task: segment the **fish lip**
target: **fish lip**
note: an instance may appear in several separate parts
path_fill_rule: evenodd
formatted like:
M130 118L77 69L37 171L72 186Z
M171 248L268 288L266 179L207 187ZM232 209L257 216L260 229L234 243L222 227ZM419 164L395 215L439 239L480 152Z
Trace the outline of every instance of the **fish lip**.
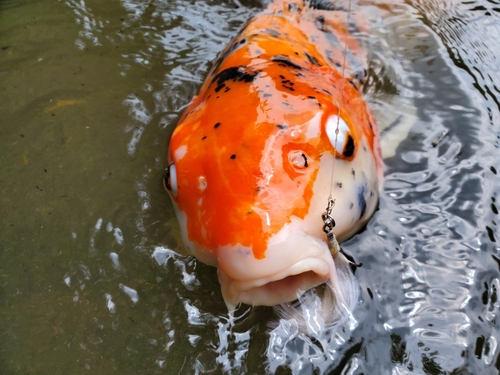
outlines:
M328 266L325 261L321 259L313 258L306 258L301 260L289 267L269 277L265 278L260 278L252 280L238 282L238 286L240 287L242 291L248 290L252 288L258 287L277 281L279 281L287 277L296 276L308 272L312 272L317 275L322 276L327 276L329 271ZM313 263L314 267L311 267L311 263Z
M308 257L300 260L292 265L266 277L260 277L249 280L237 280L228 275L223 269L219 268L218 273L220 283L223 297L229 310L231 310L240 303L259 306L273 306L282 303L290 302L295 300L308 290L324 283L331 278L333 259L329 258Z

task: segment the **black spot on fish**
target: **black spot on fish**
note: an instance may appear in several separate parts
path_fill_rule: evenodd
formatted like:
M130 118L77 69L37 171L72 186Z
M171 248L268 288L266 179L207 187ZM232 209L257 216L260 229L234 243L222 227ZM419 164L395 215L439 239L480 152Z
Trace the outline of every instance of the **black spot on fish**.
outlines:
M286 125L285 125L280 124L276 125L276 127L283 130L283 129L287 129L289 127Z
M356 178L356 173L354 169L352 169L351 172L354 179Z
M203 140L204 140L208 137L206 136L204 136L200 139Z
M331 92L325 89L323 89L321 90L331 96L333 94Z
M319 30L323 32L325 31L325 20L323 16L318 16L315 21L315 25L317 28Z
M223 83L223 84L220 85L215 88L215 92L217 93L223 88L227 86Z
M355 149L354 140L352 136L348 134L348 138L347 143L344 149L343 154L345 157L349 157L353 156Z
M354 203L351 203L349 209L353 209L354 205Z
M236 158L236 154L232 154L230 157L231 159L235 159Z
M366 186L364 185L359 189L358 194L358 205L360 209L360 219L363 217L366 211L366 206L367 206L365 197L364 196L366 190Z
M353 88L357 90L357 86L355 84L352 80L348 80L348 81L351 85Z
M340 183L337 183L337 186L340 188L344 187L343 186L342 182L338 182Z
M318 66L321 66L318 61L315 57L310 55L307 53L305 53L306 56L311 64Z
M282 79L284 79L286 78L282 75L280 75L278 76Z
M272 94L267 93L263 94L264 99L265 98L270 97L272 97Z
M215 76L212 81L211 84L215 82L218 84L215 90L217 92L225 87L225 82L229 80L240 82L244 82L248 83L252 82L257 77L258 72L251 73L243 71L244 67L240 66L241 67L234 67L228 68L222 71Z
M276 56L272 58L272 61L280 63L286 66L287 66L300 70L304 69L303 67L290 61L290 60L283 56Z
M281 33L276 30L268 28L265 28L264 31L269 34L275 36L281 36Z
M496 175L497 174L497 170L492 166L490 168L491 172L495 174Z
M292 86L295 84L289 80L283 80L282 83L283 87L289 90L294 91L294 88Z
M244 39L241 39L239 43L240 45L246 43L247 39L246 41L246 38L242 38Z
M218 124L217 122L214 126L214 129L218 128L220 125L219 121Z
M282 104L286 106L290 106L291 105L287 102L282 102Z
M335 6L332 1L324 0L308 0L309 6L310 8L320 10L327 10L331 11L336 9Z

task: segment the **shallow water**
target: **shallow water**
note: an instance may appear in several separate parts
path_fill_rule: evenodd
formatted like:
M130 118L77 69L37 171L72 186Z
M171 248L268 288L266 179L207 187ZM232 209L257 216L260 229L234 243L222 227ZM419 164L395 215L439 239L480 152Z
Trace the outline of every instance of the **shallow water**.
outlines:
M276 374L495 374L500 367L499 331L500 249L497 242L500 119L499 110L500 3L490 0L455 3L445 0L395 2L377 1L355 7L370 17L372 31L366 38L371 61L366 97L378 116L380 126L411 124L410 132L386 161L385 182L379 209L364 231L345 243L344 249L364 265L356 271L361 288L360 302L351 321L312 340L288 323L271 331L272 309L242 307L234 321L229 320L219 290L215 270L183 255L173 209L160 183L168 141L178 117L196 91L215 56L250 16L263 7L259 1L228 0L200 1L26 1L0 0L0 221L0 374L59 374L74 373L131 374L192 374L197 373Z

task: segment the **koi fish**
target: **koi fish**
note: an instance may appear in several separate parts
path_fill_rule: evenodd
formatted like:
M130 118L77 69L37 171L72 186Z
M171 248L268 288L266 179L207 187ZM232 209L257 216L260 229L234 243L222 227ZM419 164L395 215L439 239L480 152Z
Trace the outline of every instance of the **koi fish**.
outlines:
M329 314L341 314L340 305L352 310L358 298L358 287L346 257L341 253L333 257L326 241L322 218L330 193L335 201L331 216L337 221L333 231L340 241L347 239L360 230L377 208L383 166L376 123L360 92L367 73L363 66L367 58L358 40L346 31L346 11L335 7L332 1L304 0L275 0L266 10L252 18L215 61L200 91L184 112L171 137L164 182L172 200L185 243L196 259L217 267L223 297L230 311L240 304L272 306L292 302L312 288L327 282L333 296ZM343 58L345 44L347 56Z

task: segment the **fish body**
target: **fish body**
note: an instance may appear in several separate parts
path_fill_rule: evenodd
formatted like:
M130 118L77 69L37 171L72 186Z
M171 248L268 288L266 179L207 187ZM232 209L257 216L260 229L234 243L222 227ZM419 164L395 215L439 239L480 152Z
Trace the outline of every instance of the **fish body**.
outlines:
M185 110L171 138L165 182L173 202L185 244L199 260L217 267L223 298L230 309L240 303L271 306L296 300L304 291L328 281L336 301L351 307L357 298L357 285L342 253L334 259L330 253L323 230L322 214L326 208L330 194L336 202L331 214L337 223L333 231L341 242L353 235L366 223L377 207L382 171L382 163L376 122L360 93L365 75L366 54L355 37L349 36L345 26L346 12L338 9L329 1L288 1L278 0L249 21L215 61L199 93ZM343 57L345 43L347 56Z

